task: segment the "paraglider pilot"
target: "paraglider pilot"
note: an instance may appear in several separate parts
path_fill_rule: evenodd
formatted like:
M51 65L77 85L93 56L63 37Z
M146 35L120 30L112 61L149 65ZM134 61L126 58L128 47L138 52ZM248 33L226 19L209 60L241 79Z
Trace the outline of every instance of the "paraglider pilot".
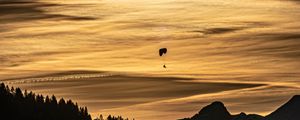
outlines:
M160 48L159 50L159 54L161 57L165 54L167 53L167 48ZM165 68L167 68L165 64L162 66Z

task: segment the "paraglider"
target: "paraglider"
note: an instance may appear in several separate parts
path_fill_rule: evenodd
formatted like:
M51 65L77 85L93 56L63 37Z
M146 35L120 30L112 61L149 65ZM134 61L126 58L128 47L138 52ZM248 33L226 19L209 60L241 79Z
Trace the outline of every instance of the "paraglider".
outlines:
M167 53L167 48L160 48L159 51L159 56L161 56L161 57L165 54ZM167 68L165 64L162 66L165 68Z
M167 53L167 48L163 48L159 49L159 55L162 56Z

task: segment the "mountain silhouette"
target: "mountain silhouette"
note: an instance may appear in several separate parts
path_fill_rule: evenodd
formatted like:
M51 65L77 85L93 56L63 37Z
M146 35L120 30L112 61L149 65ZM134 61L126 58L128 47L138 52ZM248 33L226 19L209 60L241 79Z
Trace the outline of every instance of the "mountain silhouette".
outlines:
M296 95L286 103L279 108L277 110L266 116L264 120L300 120L300 95Z
M190 118L185 118L180 120L300 120L300 95L296 95L286 103L270 114L264 117L256 114L247 114L243 112L237 115L231 115L226 108L223 103L218 101L211 104L207 106L200 110L200 112Z
M227 109L222 102L217 101L205 107L197 114L190 118L185 118L180 120L261 120L263 117L259 115L252 114L248 115L244 113L243 112L237 115L231 115L228 111Z
M251 114L247 115L247 114L243 112L237 115L234 115L232 119L229 120L263 120L264 117L256 114Z
M213 102L213 103L205 107L197 114L192 117L191 120L227 120L231 119L232 116L230 114L222 102Z

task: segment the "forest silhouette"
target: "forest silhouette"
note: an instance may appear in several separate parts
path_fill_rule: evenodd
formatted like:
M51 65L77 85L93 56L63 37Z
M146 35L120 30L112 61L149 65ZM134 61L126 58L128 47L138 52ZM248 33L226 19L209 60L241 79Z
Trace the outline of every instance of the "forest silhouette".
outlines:
M0 83L0 108L1 118L6 118L12 120L22 120L20 119L27 120L92 120L91 116L88 112L87 107L79 107L77 103L75 103L71 100L67 100L67 101L62 98L58 100L53 94L50 98L49 96L44 97L43 95L36 94L32 92L27 92L25 89L24 94L20 88L7 87L4 83ZM96 120L129 120L124 118L120 116L115 117L115 116L110 115L105 119L100 114L100 117L95 119Z

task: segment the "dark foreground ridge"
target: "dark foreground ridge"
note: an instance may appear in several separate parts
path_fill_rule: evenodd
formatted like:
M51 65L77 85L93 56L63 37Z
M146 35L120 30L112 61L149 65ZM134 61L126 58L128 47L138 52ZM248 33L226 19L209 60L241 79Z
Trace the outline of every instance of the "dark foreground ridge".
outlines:
M300 95L295 95L294 97L285 104L283 105L279 108L270 114L265 117L266 119L264 120L300 120Z
M295 96L285 104L270 114L264 117L256 114L249 114L243 113L243 112L237 115L231 115L226 108L222 102L214 102L211 104L205 107L198 113L190 118L179 119L182 120L300 120L300 95L297 95Z
M80 107L75 103L70 100L65 101L63 98L57 100L55 96L50 97L48 96L44 97L43 95L37 95L32 92L27 93L26 89L24 93L23 93L20 88L10 88L3 83L0 83L0 120L4 119L11 120L93 120L88 112L87 107ZM128 120L119 116L115 117L110 115L105 119L100 114L100 117L94 120Z

